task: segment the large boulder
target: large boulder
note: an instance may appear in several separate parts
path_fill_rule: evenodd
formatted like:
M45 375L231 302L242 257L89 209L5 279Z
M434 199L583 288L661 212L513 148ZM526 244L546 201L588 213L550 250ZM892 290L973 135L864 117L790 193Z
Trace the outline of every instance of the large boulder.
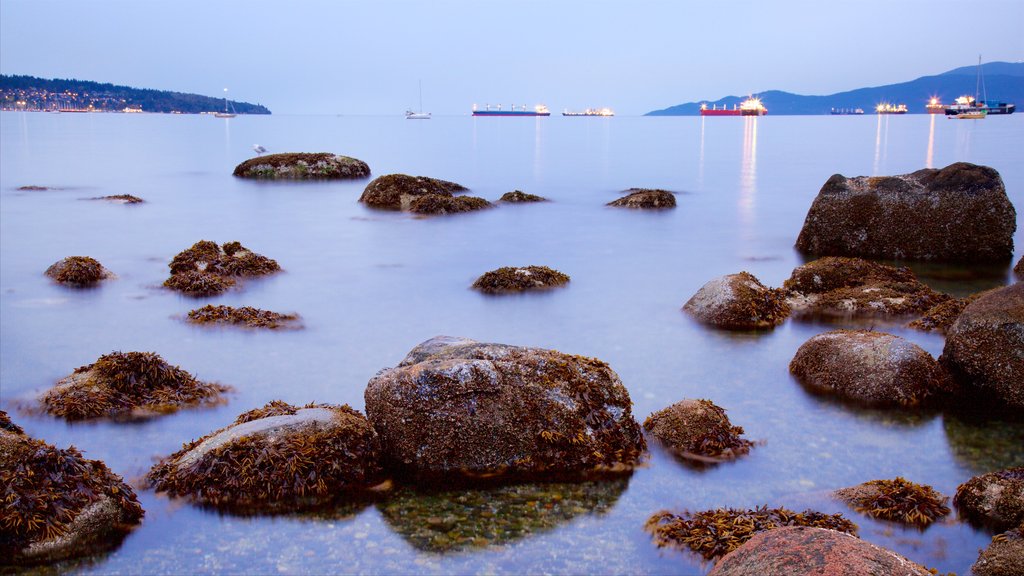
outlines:
M639 459L646 447L641 431L631 412L631 401L617 374L603 361L543 349L477 342L469 339L438 336L415 347L397 367L380 371L368 384L365 393L367 416L380 436L384 455L399 471L423 478L457 478L463 475L478 476L507 472L510 476L585 472L631 468Z
M975 576L1024 576L1024 522L1015 529L994 536L988 547L979 553L979 557L971 569L971 573Z
M837 330L813 336L799 348L789 367L791 373L803 384L814 391L832 394L867 405L914 406L954 393L948 378L935 359L919 346L897 336L885 333L860 330Z
M892 551L869 543L849 534L833 530L811 527L783 527L758 534L734 551L722 558L710 572L709 576L821 575L838 576L928 576L932 574L927 569Z
M566 285L570 280L570 276L546 266L531 266L521 267L504 267L484 273L473 283L472 288L491 294L510 292L520 292L530 290L541 290Z
M747 330L772 328L780 324L789 316L791 309L786 300L784 291L765 287L755 276L745 271L737 274L728 275L713 279L700 288L697 293L684 304L683 309L705 324L732 330Z
M939 359L963 386L972 388L1013 409L1024 409L1024 283L1018 283L984 294L966 307L948 331L943 352Z
M146 478L155 489L177 497L186 497L201 504L237 511L281 511L319 505L338 497L360 493L381 482L383 474L379 461L379 441L376 433L363 415L347 406L312 404L300 408L275 400L262 408L241 414L233 424L187 444L180 450L152 468Z
M1024 467L1016 467L980 475L972 478L958 487L954 499L954 503L960 515L976 523L988 526L996 530L1007 530L1024 522Z
M468 189L456 183L438 179L420 176L413 176L402 174L390 174L376 178L368 184L358 201L374 208L397 210L408 210L416 197L431 194L451 197L454 192L460 192Z
M0 426L0 485L4 489L0 507L0 566L44 564L114 549L132 528L139 523L144 513L131 487L99 461L86 459L76 448L60 449L25 435L15 426ZM6 413L0 412L0 421L8 421Z
M48 267L44 274L56 282L74 287L82 287L91 286L105 279L113 278L114 274L107 269L98 261L88 256L72 256L64 258Z
M644 189L632 188L625 191L627 195L620 198L607 204L608 206L644 209L653 209L672 208L676 207L676 200L674 195L669 191L658 189Z
M654 413L644 421L643 427L663 444L680 457L703 463L711 463L733 459L748 453L754 443L742 437L744 431L742 427L732 425L724 409L705 399L685 399Z
M318 180L329 179L349 179L364 178L370 176L370 169L366 163L355 158L329 153L279 153L260 156L241 162L234 170L233 175L237 177L260 179Z
M909 174L887 177L845 177L836 173L825 183L810 208L796 244L799 251L821 255L840 255L898 259L949 261L1009 261L1013 252L1013 234L1016 228L1016 211L1007 196L1003 182L997 171L988 167L959 162L940 169L925 169Z

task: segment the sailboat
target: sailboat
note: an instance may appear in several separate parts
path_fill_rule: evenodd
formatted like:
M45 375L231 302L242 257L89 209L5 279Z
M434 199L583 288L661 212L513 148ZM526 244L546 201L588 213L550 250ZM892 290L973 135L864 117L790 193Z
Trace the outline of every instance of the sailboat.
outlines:
M979 55L976 85L976 91L974 97L966 95L956 98L955 103L944 111L948 119L954 117L961 119L983 119L987 117L988 110L984 103L978 100L979 94L979 89L983 86L982 79L982 74L981 55Z
M405 114L407 119L431 119L431 113L424 113L422 110L422 83L420 80L419 87L419 112L414 112L408 109Z
M217 112L213 115L218 118L232 118L236 116L233 110L233 106L230 113L228 109L227 88L224 88L225 97L224 98L224 112Z

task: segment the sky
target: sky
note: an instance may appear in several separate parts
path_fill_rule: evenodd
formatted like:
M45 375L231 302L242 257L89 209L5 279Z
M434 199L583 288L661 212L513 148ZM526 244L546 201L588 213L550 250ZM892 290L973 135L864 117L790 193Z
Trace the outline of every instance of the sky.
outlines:
M803 94L821 94L906 81L978 62L1024 60L1024 0L928 0L707 1L459 0L404 1L390 0L117 0L0 0L0 73L79 79L221 97L226 86L230 99L263 104L277 114L399 114L418 107L420 84L424 111L440 114L468 114L473 104L546 104L554 111L609 106L621 115L637 115L676 104L778 89Z

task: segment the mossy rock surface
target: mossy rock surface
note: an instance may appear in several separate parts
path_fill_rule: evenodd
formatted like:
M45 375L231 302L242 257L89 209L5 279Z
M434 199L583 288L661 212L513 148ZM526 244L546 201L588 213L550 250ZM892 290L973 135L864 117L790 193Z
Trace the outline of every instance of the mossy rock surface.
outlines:
M1018 279L1024 279L1024 257L1022 257L1017 263L1014 267L1013 270Z
M967 306L983 294L979 293L962 298L955 298L940 303L924 312L922 317L909 323L908 327L924 331L936 331L944 334L953 324Z
M949 498L936 491L932 486L916 484L901 477L891 479L870 481L854 486L837 490L834 495L859 513L873 517L896 522L924 527L949 514L951 510L946 504Z
M711 463L731 460L748 453L754 443L742 437L744 431L742 427L732 425L724 409L705 399L685 399L654 413L645 420L643 427L678 456L697 463Z
M319 506L342 497L359 494L384 480L379 460L379 439L373 428L362 414L346 405L310 404L299 408L280 401L274 401L262 407L242 414L231 425L184 445L182 449L153 467L145 478L156 490L177 497L184 497L200 504L242 513L257 511L284 512Z
M194 297L202 297L220 294L236 284L236 279L262 276L272 274L281 270L280 265L274 260L249 250L236 241L228 242L220 246L211 241L202 240L175 256L169 264L171 276L164 282L164 286Z
M115 352L98 357L95 363L79 367L40 397L43 409L49 414L72 421L99 418L132 419L173 412L186 407L217 405L224 402L223 395L231 389L221 384L201 382L179 367L170 365L154 352Z
M0 427L0 484L4 491L4 500L0 510L0 566L46 564L77 557L90 555L116 548L131 529L139 523L144 513L132 489L100 461L87 459L76 448L60 449L6 427Z
M565 285L570 281L570 277L563 273L545 266L527 266L523 267L504 267L484 273L473 283L472 288L491 294L510 292L519 292L531 290L542 290Z
M976 576L1019 576L1024 575L1024 522L1016 528L996 535L986 549L980 552L977 560L971 568L971 575Z
M402 174L390 174L376 178L368 184L359 200L368 206L375 208L393 210L408 210L413 200L419 196L430 195L451 196L455 193L468 190L463 186L453 182L422 176L413 176Z
M531 194L518 190L513 190L515 191L504 193L498 201L508 203L523 203L546 202L548 199L537 195Z
M93 198L95 200L102 200L124 204L137 204L146 202L143 199L133 195L125 194L119 194L117 195L111 195Z
M632 188L625 191L627 195L607 204L609 206L642 209L657 209L672 208L676 207L676 200L674 194L668 191L659 189L644 189Z
M87 256L71 256L63 259L53 264L45 271L45 275L59 283L74 287L81 287L92 286L105 279L113 278L114 274L101 265L97 260Z
M282 328L298 328L301 320L297 314L287 314L270 311L247 306L238 308L222 305L208 305L201 308L190 311L187 316L188 322L203 325L230 325L257 328L277 329Z
M23 429L12 421L6 411L0 410L0 430L1 430L17 434L24 434Z
M17 190L22 191L44 191L48 190L55 189L50 187L37 185L24 185L17 188Z
M792 310L786 300L785 290L767 288L753 275L745 271L737 274L726 275L709 281L692 297L685 304L682 308L703 323L729 330L747 330L772 328L784 322Z
M439 336L416 346L397 367L380 371L368 384L365 393L367 415L380 435L385 457L398 473L424 480L439 479L454 480L504 474L507 478L534 477L549 479L561 474L574 475L631 470L647 448L642 433L632 415L629 394L614 371L600 360L542 349L482 343L466 339Z
M415 214L428 215L439 215L460 213L474 211L493 207L493 204L482 198L469 196L455 196L439 194L428 194L414 197L409 204L408 211Z
M998 531L1008 530L1024 523L1024 467L1015 467L976 476L959 486L954 497L954 503L960 515L975 523L980 524Z
M355 158L323 152L325 153L284 153L264 155L244 161L234 168L233 175L237 177L260 179L313 180L336 179L352 179L365 178L370 175L370 169L366 163Z

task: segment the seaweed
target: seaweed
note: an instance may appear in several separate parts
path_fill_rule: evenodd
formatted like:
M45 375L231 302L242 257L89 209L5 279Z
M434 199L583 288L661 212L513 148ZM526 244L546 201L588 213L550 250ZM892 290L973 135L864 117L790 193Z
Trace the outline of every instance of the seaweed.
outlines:
M268 275L280 271L280 265L274 260L249 250L236 241L225 243L222 249L213 241L202 240L175 256L169 264L171 275L163 285L191 296L199 297L220 294L235 284L235 278Z
M23 428L12 422L8 414L4 411L0 409L0 430L4 430L16 434L24 434Z
M173 275L164 282L164 286L184 293L189 296L202 297L220 294L236 284L232 278L227 278L210 273L197 271L189 271Z
M486 293L496 293L550 288L564 285L570 281L570 276L545 266L528 266L524 267L503 267L486 273L481 276L473 283L472 288L480 290Z
M744 428L732 425L723 409L707 399L681 401L648 417L643 424L644 429L651 432L680 457L704 463L712 463L730 460L748 453L755 443L742 437Z
M852 507L856 512L877 518L925 527L942 517L950 514L950 508L944 504L950 499L935 491L931 486L917 484L900 477L890 480L873 480L853 487L841 489L835 492L837 497Z
M136 204L145 202L142 198L127 194L119 194L117 195L111 195L93 198L95 200L104 200L118 202L126 204Z
M607 203L606 206L646 209L655 209L672 208L676 207L676 203L675 196L669 191L657 189L632 188L626 191L627 195L614 201Z
M452 214L473 211L494 206L483 198L468 196L454 196L442 194L425 194L413 198L409 205L409 211L416 214L433 215Z
M45 271L45 275L60 283L75 286L85 286L92 285L111 276L110 272L103 267L97 260L86 256L71 256L63 259L53 264Z
M505 193L500 197L499 201L509 203L520 203L543 202L548 201L546 198L536 195L523 192L519 190L513 190L515 191Z
M299 319L298 314L286 314L269 311L247 306L238 308L222 305L207 305L201 308L190 311L187 316L189 322L197 324L222 324L241 325L253 328L263 328L276 329L294 325Z

